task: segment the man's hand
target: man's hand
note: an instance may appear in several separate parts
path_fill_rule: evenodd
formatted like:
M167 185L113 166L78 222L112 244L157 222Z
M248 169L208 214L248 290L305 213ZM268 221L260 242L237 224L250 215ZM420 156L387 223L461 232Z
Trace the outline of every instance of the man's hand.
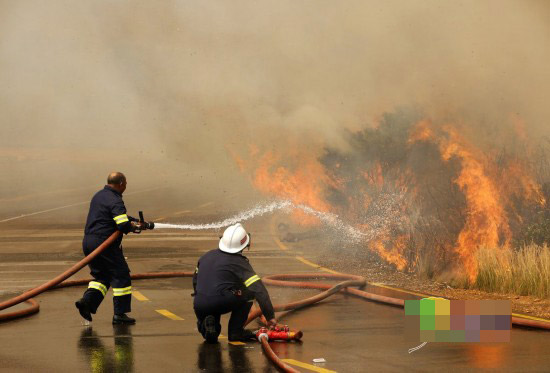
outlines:
M273 318L267 321L267 326L269 329L273 329L277 324L277 319L275 318Z
M132 227L131 232L136 233L140 233L142 229L141 228L141 224L138 222L133 222L132 220L131 225Z

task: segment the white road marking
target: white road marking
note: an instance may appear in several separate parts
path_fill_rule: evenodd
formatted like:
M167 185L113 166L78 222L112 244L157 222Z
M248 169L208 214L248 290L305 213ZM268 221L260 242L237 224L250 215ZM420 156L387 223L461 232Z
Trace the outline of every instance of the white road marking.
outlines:
M90 203L90 201L83 201L85 202L80 202L48 209L30 213L24 214L6 219L0 220L0 223L2 223L22 218L36 215L55 211L76 206L78 206ZM127 193L126 196L150 191L165 188L163 187L154 187L156 188L151 188L135 192Z

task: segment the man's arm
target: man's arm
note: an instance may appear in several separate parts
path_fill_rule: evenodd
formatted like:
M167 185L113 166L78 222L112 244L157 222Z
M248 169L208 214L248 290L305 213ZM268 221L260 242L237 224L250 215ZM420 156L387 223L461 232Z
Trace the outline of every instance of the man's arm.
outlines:
M271 302L269 294L267 290L262 282L260 277L256 273L248 262L244 262L242 267L243 271L242 281L247 291L253 293L255 298L260 306L263 314L267 320L276 322L275 317L273 306Z
M197 264L195 271L193 275L192 281L193 287L193 292L192 296L196 295L196 290L198 274L200 262L200 260Z
M117 229L125 234L129 233L134 231L135 227L126 212L126 209L123 201L119 200L114 203L111 209L111 215L117 226Z
M255 282L247 288L255 294L255 297L259 304L263 314L268 322L269 326L273 326L270 324L276 324L275 314L271 300L267 290L261 280L261 279Z

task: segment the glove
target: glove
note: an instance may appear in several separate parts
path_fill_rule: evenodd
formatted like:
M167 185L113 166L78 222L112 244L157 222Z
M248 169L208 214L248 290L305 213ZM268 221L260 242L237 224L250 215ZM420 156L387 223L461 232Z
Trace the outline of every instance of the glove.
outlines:
M142 229L141 228L141 223L131 222L131 227L132 225L131 232L139 234L140 233Z
M277 322L278 322L276 318L273 318L267 321L267 326L269 329L273 329L277 324Z

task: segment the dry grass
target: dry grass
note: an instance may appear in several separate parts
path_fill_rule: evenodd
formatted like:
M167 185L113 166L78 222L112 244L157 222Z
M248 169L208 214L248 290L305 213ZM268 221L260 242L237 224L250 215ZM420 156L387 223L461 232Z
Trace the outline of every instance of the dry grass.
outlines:
M478 266L478 274L475 282L472 286L483 290L517 294L518 295L531 295L543 298L550 298L550 248L546 246L529 245L517 250L507 249L480 249L477 254Z

